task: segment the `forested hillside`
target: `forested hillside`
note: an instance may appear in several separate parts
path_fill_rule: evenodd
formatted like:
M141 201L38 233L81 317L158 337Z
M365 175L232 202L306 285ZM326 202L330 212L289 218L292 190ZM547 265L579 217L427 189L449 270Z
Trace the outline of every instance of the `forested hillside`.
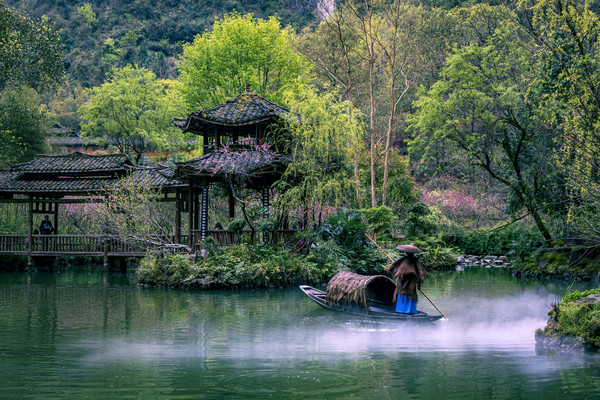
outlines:
M215 17L222 17L225 13L236 11L242 14L251 13L262 19L277 14L284 25L289 24L299 29L316 23L316 0L230 0L226 1L170 0L159 1L149 0L6 0L7 5L36 19L46 16L54 22L61 33L67 77L73 85L88 87L99 85L106 79L106 73L114 66L122 67L129 63L149 68L160 78L173 78L176 73L174 59L182 50L181 43L193 41L194 37L212 26Z

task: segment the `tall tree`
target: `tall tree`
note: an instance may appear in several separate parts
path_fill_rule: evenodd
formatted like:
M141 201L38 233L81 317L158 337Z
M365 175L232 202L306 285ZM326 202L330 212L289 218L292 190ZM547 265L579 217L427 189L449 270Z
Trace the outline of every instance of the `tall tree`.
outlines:
M10 9L0 0L0 167L5 168L12 163L26 161L45 150L45 135L48 123L47 113L36 91L48 90L57 86L63 75L63 67L61 49L58 33L51 21L45 18L35 22L27 16Z
M105 83L89 91L90 98L79 110L82 120L82 138L98 137L102 143L115 146L121 152L130 156L135 163L139 162L144 154L154 150L175 150L185 147L184 138L180 130L173 127L172 120L184 107L177 93L175 81L157 80L152 72L146 69L129 65L120 69L113 69Z
M244 90L246 83L250 84L251 90L277 103L282 103L285 91L310 81L310 65L294 48L295 36L290 27L282 28L278 19L274 16L266 20L255 18L251 15L242 15L231 13L215 21L212 30L196 37L193 43L184 44L182 57L179 66L181 86L181 92L190 110L210 108L238 95Z
M412 122L416 135L412 143L412 154L437 141L445 143L448 151L456 151L461 153L505 187L512 200L510 212L516 219L529 214L546 240L553 238L544 214L553 206L560 179L551 156L554 149L553 128L544 123L547 119L546 110L540 106L541 99L539 94L532 90L530 84L537 74L534 57L526 43L520 40L526 34L511 22L516 18L507 9L480 5L471 10L475 18L480 13L497 12L493 32L484 45L475 43L461 47L455 47L448 59L440 80L433 85L427 93L421 93Z
M25 87L14 89L7 88L0 92L0 168L5 168L14 163L27 161L46 150L45 138L48 116L44 107L40 105L40 100L38 95L33 89Z
M554 128L562 133L560 153L558 159L560 166L566 175L570 205L569 214L572 232L596 245L600 244L600 233L597 228L600 217L598 209L600 202L600 166L598 162L600 146L600 17L591 7L592 3L580 0L534 0L520 2L523 17L519 20L534 42L539 62L539 73L536 77L535 84L543 94L544 106L554 112L552 122Z
M369 129L364 141L368 143L370 162L368 167L370 172L369 193L371 206L386 203L389 185L391 147L404 130L404 117L410 108L409 96L416 92L417 83L422 73L423 50L420 46L424 17L422 10L406 1L357 0L345 2L335 8L335 12L327 17L312 35L306 34L303 51L314 63L320 79L343 89L347 99L357 108L362 110L369 117ZM356 152L355 177L358 182L358 159L361 155ZM380 164L384 170L384 179L377 178ZM357 184L357 199L360 192Z

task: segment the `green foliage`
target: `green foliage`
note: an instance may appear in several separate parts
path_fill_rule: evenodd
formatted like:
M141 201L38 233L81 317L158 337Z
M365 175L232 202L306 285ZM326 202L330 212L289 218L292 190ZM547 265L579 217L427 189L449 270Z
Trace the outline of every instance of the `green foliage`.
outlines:
M577 337L582 337L589 343L593 345L597 348L600 347L600 331L597 326L600 322L600 303L590 303L583 305L579 305L575 303L559 304L558 322L560 326L560 333L566 335Z
M514 265L514 269L520 274L539 276L546 275L550 276L577 277L588 278L597 276L600 271L600 258L597 253L581 248L574 248L562 247L550 251L546 250L531 251L526 258Z
M312 23L317 19L305 2L290 2L286 0L234 0L223 2L204 2L201 7L196 0L174 0L166 2L146 1L124 1L76 0L72 1L56 0L4 0L6 4L19 10L25 9L35 19L45 16L54 21L64 49L68 79L75 85L90 87L101 84L110 69L136 63L151 70L161 79L174 79L176 75L175 58L182 50L182 43L193 41L194 36L210 28L214 19L234 10L244 13L252 13L258 17L264 18L276 14L284 23L300 28ZM102 42L109 37L115 41L116 47L106 54ZM132 33L136 38L132 46Z
M291 140L287 144L287 152L291 153L292 162L288 167L282 179L277 185L281 193L278 203L284 209L298 210L298 218L305 227L313 223L318 224L328 210L350 206L353 198L352 191L354 186L350 164L353 152L364 148L359 140L364 128L359 119L360 115L348 102L342 102L335 93L317 93L305 85L300 92L287 92L288 96L286 102L297 115L288 119L287 128L291 135Z
M407 236L413 237L433 235L437 232L438 225L440 218L429 207L422 203L417 203L407 208L405 215L406 221L405 219L404 229Z
M116 68L109 74L109 78L104 84L89 91L90 99L78 110L82 118L82 138L97 136L100 142L117 147L120 152L128 154L136 164L150 151L183 149L186 145L181 130L175 128L172 123L172 118L184 107L176 91L176 83L171 81L157 80L154 74L146 69L128 65L120 69Z
M0 2L0 91L7 86L14 86L25 85L40 90L55 87L61 80L64 70L62 59L62 50L58 33L53 24L46 16L35 22L28 17L8 8L2 0Z
M511 21L518 19L507 8L479 5L471 8L471 20L486 19L489 34L479 43L455 47L449 56L441 77L427 92L423 91L415 104L417 110L411 119L412 127L416 135L410 143L410 151L413 158L423 160L437 156L432 143L441 144L445 151L457 153L468 159L470 163L485 172L509 191L508 214L520 216L525 212L533 217L538 228L547 241L552 237L543 213L551 210L560 194L560 177L557 173L556 164L552 158L553 141L548 139L557 133L544 123L548 110L541 104L540 97L528 84L538 75L534 54L525 50L528 44L522 41L528 35Z
M284 92L309 81L310 66L294 48L294 35L291 28L282 28L278 17L271 17L267 19L254 18L251 14L243 15L234 12L214 21L213 29L195 37L194 42L183 46L183 53L179 67L181 85L181 93L187 104L188 109L193 110L210 108L238 95L243 91L246 83L250 84L250 89L276 103L283 104Z
M26 87L6 88L0 92L0 168L6 168L12 163L28 161L36 155L44 152L47 148L45 140L46 129L48 128L48 115L44 107L40 105L39 97L34 90Z
M77 12L83 17L85 21L90 27L94 25L98 22L98 20L97 16L92 7L90 3L84 3L84 4L78 7L77 8Z
M332 241L341 249L340 260L343 264L344 269L350 270L362 274L369 275L382 272L382 266L386 264L387 259L378 249L371 245L365 235L368 228L364 220L363 214L359 211L355 210L338 210L337 214L329 218L319 229L319 234L324 241ZM332 245L328 244L328 249L333 249Z
M457 247L463 254L482 255L501 255L508 254L523 259L543 243L543 238L536 229L522 227L518 224L512 224L500 229L491 230L488 228L481 228L473 230L468 230L456 226L442 235L442 240L449 245Z
M283 248L268 246L242 244L226 249L221 253L200 259L195 264L192 257L179 255L161 257L151 254L145 257L141 262L137 272L138 279L141 284L204 289L282 287L292 284L324 282L339 271L336 264L320 265L310 261L303 256L290 254L288 250Z
M587 290L582 292L577 290L571 291L565 295L562 301L564 303L574 302L574 301L582 299L592 294L600 293L600 288L595 288L597 289L593 289Z
M382 235L389 236L396 224L396 218L390 208L385 206L379 206L379 207L362 210L363 215L366 222L372 231L377 236Z
M427 269L451 269L455 267L457 262L456 260L457 256L451 248L447 247L439 246L433 247L435 248L430 248L425 252L417 254L417 258L422 262L423 266Z

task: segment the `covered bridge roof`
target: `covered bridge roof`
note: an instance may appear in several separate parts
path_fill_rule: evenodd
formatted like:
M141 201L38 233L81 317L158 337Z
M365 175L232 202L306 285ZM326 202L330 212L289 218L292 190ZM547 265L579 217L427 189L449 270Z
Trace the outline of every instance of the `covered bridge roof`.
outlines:
M32 160L24 163L15 164L7 171L0 171L0 194L52 194L57 196L77 194L81 195L99 193L118 183L119 179L128 176L141 182L148 182L154 187L167 189L185 185L173 178L174 172L173 168L163 166L143 167L135 167L125 154L98 155L91 155L83 153L73 153L68 155L39 155Z
M80 152L75 152L67 155L38 155L32 160L23 163L13 164L10 168L10 172L20 172L44 174L53 173L71 173L82 174L99 173L103 174L113 172L125 171L133 167L133 164L125 154L92 155Z

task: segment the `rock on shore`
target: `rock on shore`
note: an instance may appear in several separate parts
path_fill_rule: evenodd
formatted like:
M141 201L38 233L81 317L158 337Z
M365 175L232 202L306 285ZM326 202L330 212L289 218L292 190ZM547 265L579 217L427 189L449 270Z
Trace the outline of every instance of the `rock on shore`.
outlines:
M499 256L489 255L485 256L467 255L464 255L457 257L457 264L456 269L460 270L464 270L464 268L473 267L500 268L509 266L509 262L507 256Z

